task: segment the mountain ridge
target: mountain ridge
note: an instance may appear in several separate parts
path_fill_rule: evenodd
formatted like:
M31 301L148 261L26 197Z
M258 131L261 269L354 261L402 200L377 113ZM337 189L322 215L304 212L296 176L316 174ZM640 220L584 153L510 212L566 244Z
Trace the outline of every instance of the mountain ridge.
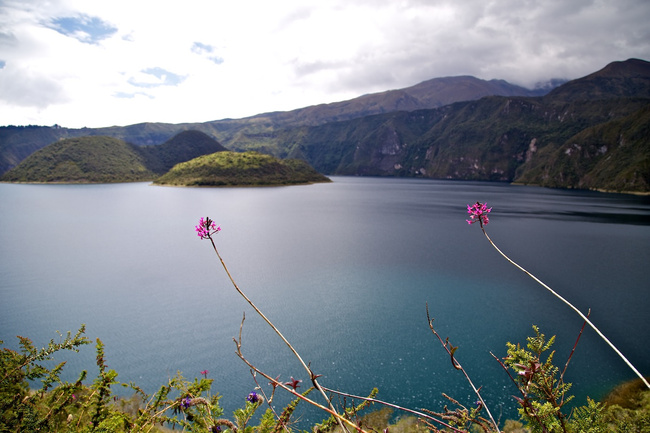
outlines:
M445 103L455 100L470 99L475 99L498 91L509 94L519 92L527 94L534 91L510 84L502 80L494 80L488 81L468 76L434 78L404 89L398 89L364 95L350 100L301 108L289 111L262 113L242 119L224 119L207 122L172 124L149 122L123 126L113 126L98 128L67 128L56 125L51 127L34 125L22 126L11 125L0 127L0 175L15 166L31 153L57 140L88 135L102 135L114 137L139 146L159 145L183 130L196 130L205 133L229 148L240 150L256 150L282 157L278 149L271 149L260 146L256 148L248 146L249 138L274 131L278 128L300 125L314 125L407 108L412 109L432 108L433 100L443 99ZM422 92L439 90L444 87L447 94L439 97L423 94ZM445 83L459 83L464 82L466 90L460 91L448 86L445 88ZM402 106L396 99L405 98L410 101ZM419 99L424 100L423 105L416 105Z
M289 111L262 113L249 118L260 118L283 119L291 125L300 124L317 125L334 121L348 120L369 115L395 111L410 111L436 108L456 102L468 100L475 100L487 96L499 95L504 96L541 96L546 93L545 89L530 90L523 87L511 84L504 80L482 80L472 76L464 75L460 76L439 77L427 80L406 88L390 90L363 95L349 100L315 105ZM315 120L310 120L310 114L314 111L320 111Z

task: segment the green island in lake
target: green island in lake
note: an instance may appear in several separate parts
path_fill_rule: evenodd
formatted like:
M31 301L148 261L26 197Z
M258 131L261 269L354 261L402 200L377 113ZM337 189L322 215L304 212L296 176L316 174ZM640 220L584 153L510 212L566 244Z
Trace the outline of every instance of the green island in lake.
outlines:
M319 173L302 160L292 159L281 160L272 156L251 151L241 153L228 151L222 151L198 157L186 162L177 164L168 172L155 180L153 184L160 185L185 186L266 186L304 184L331 181L327 177Z

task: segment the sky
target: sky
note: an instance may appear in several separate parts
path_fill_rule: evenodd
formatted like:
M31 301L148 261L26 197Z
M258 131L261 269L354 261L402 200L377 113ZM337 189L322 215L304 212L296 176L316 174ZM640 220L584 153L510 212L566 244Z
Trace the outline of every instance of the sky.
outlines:
M650 60L650 0L195 0L0 0L0 125L59 125L72 128L122 126L145 122L184 123L246 117L265 112L282 111L351 99L365 94L408 87L432 78L467 75L483 79L501 79L529 88L552 78L576 79L596 71L612 62L632 58Z

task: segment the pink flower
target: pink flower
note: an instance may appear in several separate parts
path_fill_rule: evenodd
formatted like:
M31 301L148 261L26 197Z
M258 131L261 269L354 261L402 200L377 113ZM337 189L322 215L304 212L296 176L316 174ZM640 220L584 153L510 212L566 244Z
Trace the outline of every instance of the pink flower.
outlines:
M212 235L217 233L221 231L221 227L216 225L209 217L205 218L201 217L199 223L195 228L198 236L202 239L209 239Z
M488 208L486 203L481 203L477 201L475 205L467 205L468 213L470 215L470 219L466 221L470 224L477 222L482 226L489 223L488 213L491 212L492 208Z

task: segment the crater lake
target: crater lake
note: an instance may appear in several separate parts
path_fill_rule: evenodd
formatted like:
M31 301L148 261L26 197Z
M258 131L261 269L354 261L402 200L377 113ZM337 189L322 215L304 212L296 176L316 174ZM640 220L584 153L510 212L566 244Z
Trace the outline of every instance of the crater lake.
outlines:
M104 341L107 367L117 370L119 382L133 382L152 394L179 370L190 380L206 369L229 417L255 386L249 368L236 356L233 338L238 336L243 315L242 350L249 361L269 375L303 380L300 390L308 388L309 378L287 348L232 287L209 242L198 238L193 228L201 217L210 216L222 229L215 237L218 249L236 282L290 341L326 387L364 396L377 386L377 398L414 409L441 410L446 401L443 392L470 406L476 399L462 374L452 367L450 359L427 326L426 304L439 334L459 348L455 354L481 392L495 417L515 418L515 387L493 356L506 356L506 342L523 343L536 324L546 336L557 335L555 361L563 366L583 324L577 314L502 257L488 243L477 224L467 225L467 204L485 201L492 210L486 230L499 248L590 317L601 330L645 376L650 374L649 266L650 262L650 197L491 183L384 178L333 177L333 183L285 187L249 188L179 188L151 186L147 183L86 185L0 184L0 338L7 348L18 349L17 335L31 338L38 347L85 323L87 337ZM569 366L565 379L574 384L575 404L585 404L587 396L597 399L621 382L635 378L633 371L590 329L586 328ZM97 374L94 345L87 345L77 354L56 354L56 360L67 359L65 378L75 380L82 369L88 370L90 383ZM308 411L302 415L302 423L318 422L325 416Z

